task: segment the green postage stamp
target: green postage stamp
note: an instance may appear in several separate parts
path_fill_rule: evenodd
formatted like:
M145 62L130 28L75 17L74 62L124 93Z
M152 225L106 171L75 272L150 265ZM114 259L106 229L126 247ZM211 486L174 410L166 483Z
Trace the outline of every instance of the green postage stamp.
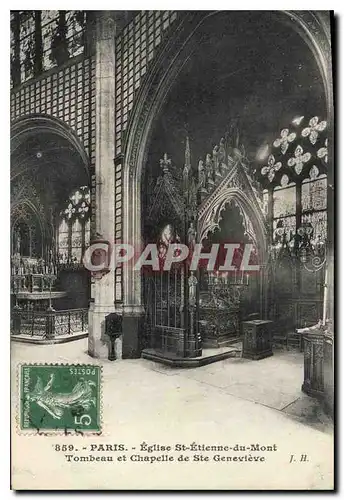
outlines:
M88 431L101 432L101 367L94 365L76 365L42 364L28 365L20 365L20 400L19 407L20 427L21 431L30 430L39 432L50 431L73 431L81 434Z

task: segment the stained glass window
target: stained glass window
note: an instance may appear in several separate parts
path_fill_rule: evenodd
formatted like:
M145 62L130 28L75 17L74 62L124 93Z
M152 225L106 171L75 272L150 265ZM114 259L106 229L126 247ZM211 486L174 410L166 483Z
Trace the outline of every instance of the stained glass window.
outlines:
M74 222L72 226L71 250L71 257L73 262L79 262L81 261L82 251L83 240L82 236L83 228L82 230L82 225L79 219L77 218Z
M275 188L273 196L273 208L274 218L291 215L294 215L296 212L296 190L295 185L287 188Z
M70 11L66 13L66 35L69 57L74 57L82 53L84 49L84 33L86 16L84 11Z
M59 11L57 10L42 10L41 13L41 19L42 27L52 22L57 20L59 15Z
M45 10L41 11L20 11L11 13L11 62L12 84L17 85L35 76L42 71L46 71L55 66L63 64L67 59L83 53L85 42L85 33L86 15L85 11L68 11ZM19 79L15 74L18 65L20 72Z
M327 203L327 180L326 176L322 176L324 177L311 181L308 179L303 182L302 187L302 207L303 211L314 210L322 210L326 209Z
M302 214L302 223L310 222L312 226L313 231L310 237L313 244L320 240L325 241L327 237L327 211L318 211L320 212L315 212L308 214Z
M283 240L283 234L285 233L286 237L286 241L291 244L293 241L293 237L296 231L296 219L295 215L290 217L285 217L278 219L273 220L273 236L275 244L281 245Z
M25 38L27 36L34 33L35 29L35 11L20 11L20 38L21 40Z
M21 81L25 81L30 78L34 76L35 52L35 11L21 11L19 15L19 23L20 43L19 58Z
M47 70L51 68L55 65L52 57L52 53L51 48L53 36L55 35L58 26L59 12L57 11L42 11L42 33L43 55L43 71Z
M326 136L326 121L316 116L310 119L302 116L292 121L288 129L283 129L279 138L274 142L273 157L257 171L263 188L267 188L270 196L268 213L273 213L270 221L271 243L270 253L275 265L273 274L272 295L277 301L276 313L271 315L277 317L283 300L277 300L285 295L290 301L290 307L295 308L295 298L320 298L324 290L324 264L326 256L327 222L327 182L328 140ZM317 311L314 315L314 323L318 320L319 316ZM298 309L297 316L302 316Z
M73 191L70 196L60 214L61 218L58 233L58 252L60 264L80 264L82 260L83 251L90 245L90 190L88 186L82 186Z
M315 115L311 120L306 120L300 129L294 128L300 125L304 117L294 120L291 128L281 130L281 136L274 143L274 147L279 149L274 151L274 155L270 155L266 166L261 169L263 185L267 184L266 177L272 183L268 191L273 195L272 207L273 221L273 238L276 245L280 244L280 240L284 238L284 230L287 226L288 239L290 234L290 241L296 242L295 249L297 249L301 239L305 225L312 231L311 244L320 238L325 242L326 236L327 180L326 171L328 140L321 135L326 129L328 123ZM282 171L278 177L274 175L276 171Z
M68 223L65 218L66 217L63 217L60 223L60 225L58 231L58 248L59 260L63 262L68 260L68 247L69 227Z

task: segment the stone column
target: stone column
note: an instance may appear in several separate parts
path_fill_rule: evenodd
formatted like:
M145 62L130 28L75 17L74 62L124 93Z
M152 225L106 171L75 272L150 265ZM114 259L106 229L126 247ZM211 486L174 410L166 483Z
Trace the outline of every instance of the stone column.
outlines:
M115 146L114 142L115 134L115 44L116 24L111 11L97 11L96 16L96 38L95 42L96 60L96 155L95 167L96 187L96 231L105 239L113 243L115 239L115 191L114 187L115 183L114 168ZM94 280L91 286L91 295L92 299L89 311L89 335L88 352L92 357L108 358L108 339L105 335L105 316L115 310L114 302L115 298L115 281L114 270L110 270L110 272L99 280Z
M140 357L141 353L141 338L144 320L144 308L142 302L142 278L141 271L137 271L133 269L133 265L128 264L123 266L123 289L124 293L123 300L123 358L127 359ZM124 215L127 219L125 224L124 241L133 244L136 250L142 249L141 228L141 210L140 195L141 183L135 174L131 171L129 176L126 169L124 179L124 190L127 195L124 200Z

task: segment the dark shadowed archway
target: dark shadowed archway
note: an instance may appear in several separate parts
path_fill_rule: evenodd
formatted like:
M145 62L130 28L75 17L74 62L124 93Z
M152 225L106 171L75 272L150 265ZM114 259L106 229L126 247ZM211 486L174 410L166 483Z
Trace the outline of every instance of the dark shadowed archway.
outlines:
M141 241L141 193L142 175L147 161L148 149L156 121L170 91L190 58L200 45L204 36L204 27L207 21L218 14L217 12L192 12L185 15L180 23L176 28L173 39L168 40L162 50L153 63L149 76L141 87L128 126L128 134L126 142L124 158L124 189L127 194L124 204L123 232L125 241L137 244ZM313 55L321 77L325 96L328 123L332 124L332 92L331 53L329 27L329 21L321 13L317 14L309 11L301 12L279 11L280 12L256 13L262 17L268 16L272 31L277 25L286 25L292 31L300 35L300 41L309 47ZM124 311L129 314L142 313L141 292L141 276L127 267L124 272ZM239 31L245 33L243 26L236 26L235 13L231 13L231 19L226 32Z

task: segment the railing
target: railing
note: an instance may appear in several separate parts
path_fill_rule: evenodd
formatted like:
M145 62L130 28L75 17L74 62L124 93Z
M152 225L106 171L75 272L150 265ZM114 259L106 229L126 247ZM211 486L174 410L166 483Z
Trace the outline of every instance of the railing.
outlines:
M12 310L11 319L11 333L14 335L19 335L38 336L46 339L66 335L72 335L78 332L87 332L88 328L88 308L67 310L49 311L24 311L16 307Z

